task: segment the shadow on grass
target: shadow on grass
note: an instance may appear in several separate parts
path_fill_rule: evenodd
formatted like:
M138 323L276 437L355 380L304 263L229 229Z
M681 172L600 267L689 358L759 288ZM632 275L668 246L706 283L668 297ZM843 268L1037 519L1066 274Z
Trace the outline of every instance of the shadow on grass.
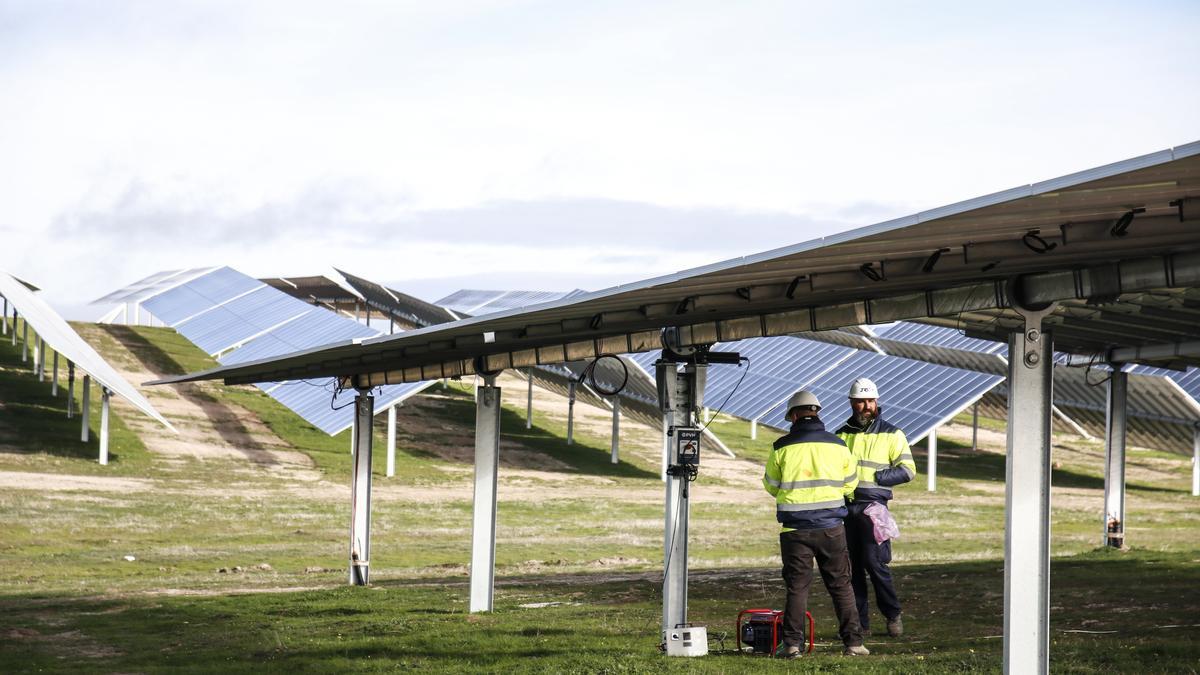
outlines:
M79 406L70 420L66 415L66 386L60 383L58 397L52 396L50 381L39 382L33 370L32 349L27 363L20 363L21 344L13 346L7 336L0 343L0 445L5 446L5 450L21 454L35 454L39 453L68 458L95 459L99 452L99 436L96 428L92 428L87 443L80 441L81 421ZM119 461L120 457L114 447L110 446L109 460L113 462ZM98 404L93 400L88 417L98 415ZM75 395L80 395L80 385L77 381Z
M259 465L272 465L278 463L269 448L253 437L246 425L240 418L241 410L233 408L199 389L197 385L190 383L173 385L174 390L182 398L197 407L212 422L212 426L226 443L235 448L249 460ZM103 330L132 354L152 373L159 377L186 373L185 369L171 355L129 326L104 323Z
M648 572L643 580L610 579L594 574L531 577L502 586L494 613L467 614L465 588L440 586L431 578L419 583L295 592L245 593L207 597L138 596L120 599L0 597L0 615L11 639L0 641L0 661L61 670L62 643L48 637L76 634L111 649L90 664L107 671L161 670L203 663L241 672L264 667L322 671L358 666L376 669L417 666L432 672L458 672L483 665L514 672L575 671L659 672L668 668L656 650L661 603L659 578ZM1195 667L1200 651L1191 625L1200 610L1200 568L1191 562L1196 552L1098 551L1051 561L1051 666L1078 672L1159 670L1186 671ZM893 569L905 607L906 635L902 639L868 638L873 654L869 672L993 670L999 666L1004 600L1001 560L898 565ZM718 652L702 663L725 672L761 672L785 665L733 653L731 629L737 612L750 606L781 607L783 590L777 567L693 570L689 592L690 620L709 627L710 649ZM811 592L809 607L815 617L818 658L836 658L838 639L828 596L818 583ZM538 608L519 606L531 598L570 601ZM839 664L839 669L858 673L865 664Z

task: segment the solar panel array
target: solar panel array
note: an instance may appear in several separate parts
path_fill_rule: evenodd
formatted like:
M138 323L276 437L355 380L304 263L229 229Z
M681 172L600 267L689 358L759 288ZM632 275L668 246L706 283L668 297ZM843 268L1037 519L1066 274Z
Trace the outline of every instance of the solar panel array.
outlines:
M750 359L749 370L739 386L745 366L709 365L704 396L704 406L748 420L756 420L779 429L786 429L786 403L792 394L802 389L814 391L823 402L822 418L831 429L849 417L848 386L856 377L867 376L881 387L881 406L886 412L886 419L903 429L911 442L916 442L1001 382L1002 377L849 348L792 336L778 336L714 345L716 351L734 351ZM659 351L629 355L652 378Z
M477 290L464 289L451 294L434 303L447 308L460 315L477 316L503 311L523 308L534 305L568 298L586 293L578 289L566 292Z
M859 351L802 387L815 393L822 402L821 417L830 429L838 428L850 415L848 391L851 382L859 376L869 377L879 387L879 404L883 418L902 429L911 442L917 441L964 409L1003 380L1000 376L960 369L882 354ZM785 400L763 416L763 423L784 430L788 425L784 418L787 411Z
M244 363L356 338L368 338L381 334L377 330L319 307L315 307L228 267L222 267L160 292L142 303L149 312L225 365ZM256 386L330 436L350 427L353 420L353 392L342 392L334 396L335 380L327 378L320 380L260 384ZM430 386L431 382L381 386L374 391L376 411L381 411Z
M184 270L174 270L162 271L128 285L93 301L88 304L108 304L135 303L152 296L166 289L213 270L215 268L195 268Z

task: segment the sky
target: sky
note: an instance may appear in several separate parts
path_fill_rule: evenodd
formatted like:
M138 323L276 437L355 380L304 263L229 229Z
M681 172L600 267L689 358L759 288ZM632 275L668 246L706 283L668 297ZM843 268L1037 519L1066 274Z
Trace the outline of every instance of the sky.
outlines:
M159 270L227 264L254 276L318 275L337 267L432 301L459 288L594 290L808 240L953 202L1200 140L1200 3L728 2L555 2L488 0L440 2L0 1L0 268L42 287L46 299L71 319L95 319L107 310L87 302Z

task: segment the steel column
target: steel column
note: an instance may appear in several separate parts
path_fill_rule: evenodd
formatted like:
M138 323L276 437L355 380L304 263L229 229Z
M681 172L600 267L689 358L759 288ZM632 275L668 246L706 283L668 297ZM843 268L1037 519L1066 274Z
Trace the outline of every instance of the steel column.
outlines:
M615 395L612 399L612 428L611 451L611 464L619 464L619 442L621 398Z
M395 473L396 432L396 423L397 413L396 406L392 406L388 410L387 445L387 456L386 477L394 477Z
M1197 424L1194 433L1194 446L1193 461L1192 484L1192 496L1200 496L1200 424Z
M17 328L18 313L14 305L13 310L13 321L12 330L10 334L11 345L14 346L16 345L17 337L16 338Z
M358 389L355 401L355 421L352 434L354 445L352 458L350 543L349 552L349 585L363 586L369 584L372 445L372 426L374 410L374 397L369 394L370 389Z
M1042 317L1051 310L1036 312L1019 310L1025 318L1025 331L1010 335L1006 489L1006 523L1004 585L1004 672L1011 674L1043 674L1048 672L1049 644L1049 578L1051 415L1053 360L1053 341L1050 333L1041 331Z
M475 465L469 612L492 611L494 578L498 464L501 411L501 388L495 386L495 376L485 377L485 384L478 392L476 416Z
M2 332L0 335L7 335L9 331L8 328L8 305L7 298L3 297L3 307L3 311L0 315L0 323L2 323Z
M38 382L43 382L45 378L44 376L45 372L44 364L45 360L45 353L44 355L45 346L44 339L39 335L35 346L34 357L34 367Z
M928 458L927 467L927 491L935 492L937 483L937 429L933 428L929 433L926 439L927 443Z
M102 386L100 435L99 444L99 463L102 465L108 465L109 427L110 397L111 393L107 388Z
M72 419L74 415L74 410L75 404L74 399L75 367L73 362L68 359L68 379L67 402L67 418Z
M757 432L758 422L757 418L750 421L750 436L751 440L757 440Z
M527 369L526 373L527 379L527 406L526 429L532 429L533 396L533 379L531 371Z
M665 645L667 632L687 620L688 553L689 500L685 493L687 486L686 478L673 475L669 472L666 477L665 497L663 609L662 621L663 641Z
M1110 547L1121 548L1124 544L1125 502L1125 457L1127 426L1126 416L1128 384L1127 373L1120 371L1120 365L1113 365L1114 369L1108 380L1107 388L1105 441L1106 447L1105 474L1105 509L1102 525L1103 529L1102 544Z
M973 422L972 439L972 451L978 451L978 415L979 403L977 400L972 407L972 418Z
M52 385L51 390L52 396L58 396L59 365L59 354L57 350L55 350L53 355L52 366L52 379L51 381Z
M81 418L82 429L81 430L81 441L85 443L89 441L90 383L91 380L90 375L85 374L83 378L82 393Z
M574 413L576 398L576 383L572 380L568 385L568 409L567 432L567 445L573 445Z
M28 337L28 324L27 320L22 323L22 335L21 339L22 343L22 362L23 364L28 362L28 344L29 346Z

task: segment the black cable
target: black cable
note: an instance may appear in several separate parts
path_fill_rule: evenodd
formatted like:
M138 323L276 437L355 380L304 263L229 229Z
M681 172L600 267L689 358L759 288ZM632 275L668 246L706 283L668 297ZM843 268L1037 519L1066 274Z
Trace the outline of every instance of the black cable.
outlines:
M736 392L743 382L750 369L750 362L749 358L744 356L739 358L739 369L743 361L746 365L746 368L742 375L735 386L725 398L718 409L700 430L702 434L717 416L723 411L724 407Z
M590 377L590 385L600 394L604 396L616 396L627 386L629 378L629 373L627 364L618 355L607 353L598 356L586 366L575 380L578 384L584 384ZM610 358L615 359L622 369L623 376L620 385L615 388L610 390L606 389L599 384L595 376L595 367L603 358Z

